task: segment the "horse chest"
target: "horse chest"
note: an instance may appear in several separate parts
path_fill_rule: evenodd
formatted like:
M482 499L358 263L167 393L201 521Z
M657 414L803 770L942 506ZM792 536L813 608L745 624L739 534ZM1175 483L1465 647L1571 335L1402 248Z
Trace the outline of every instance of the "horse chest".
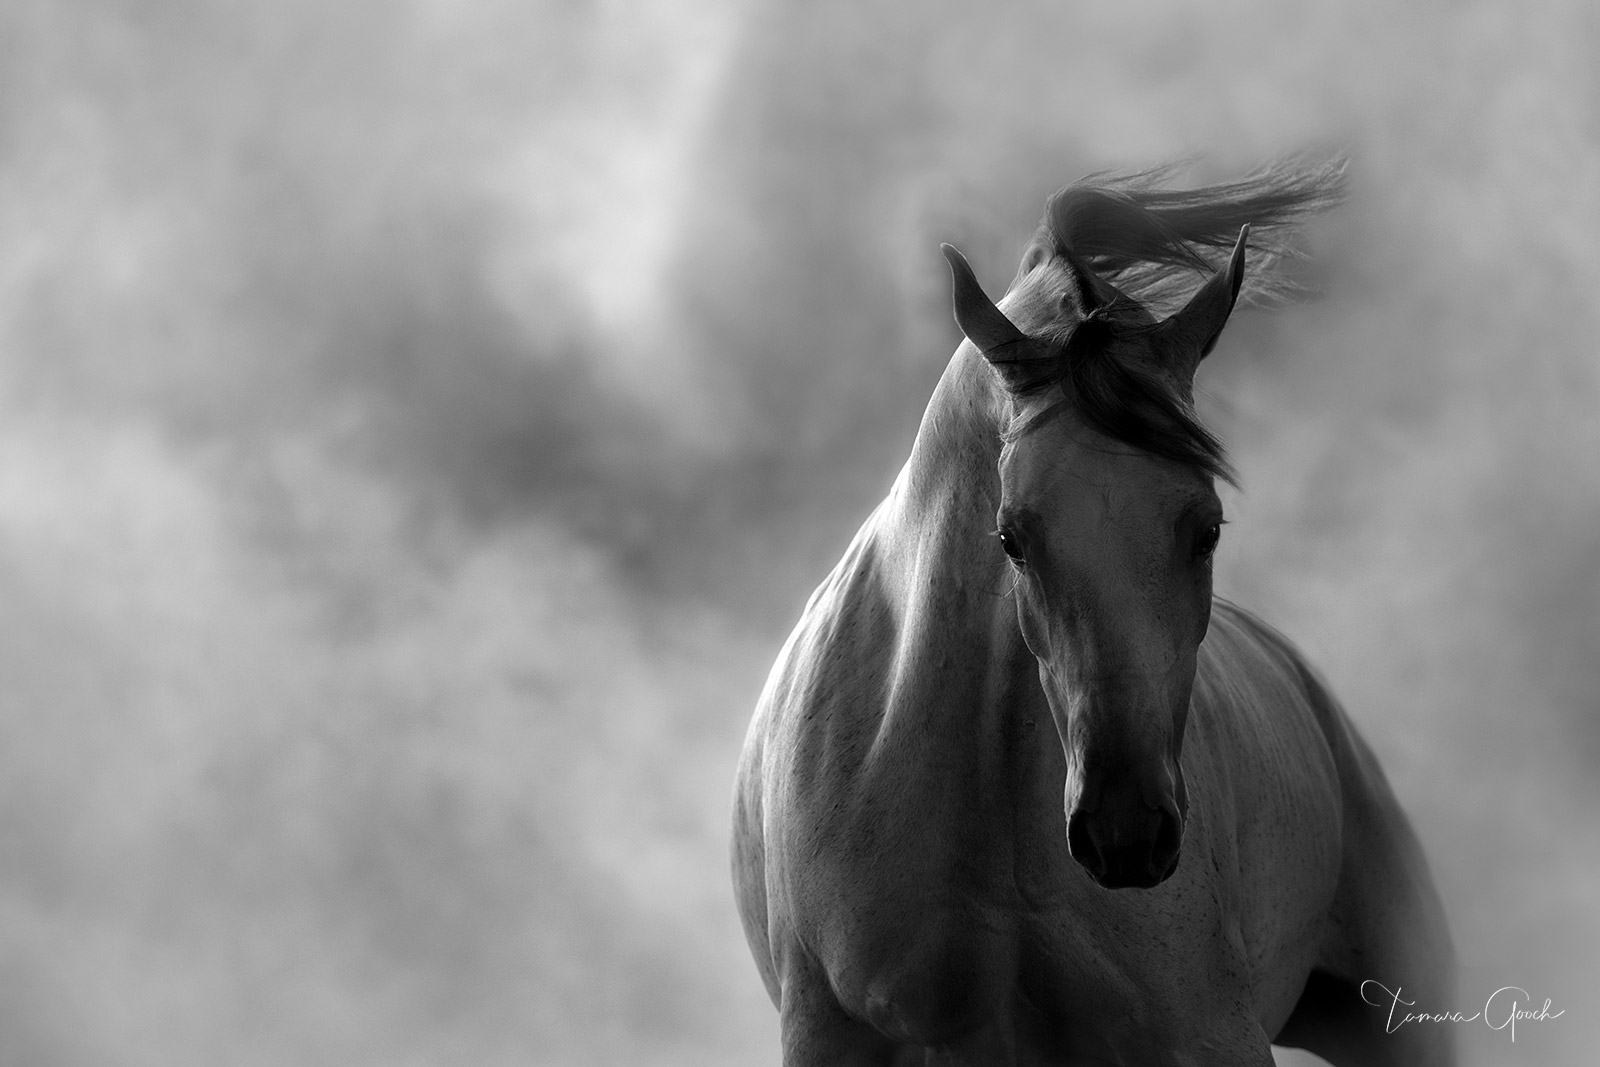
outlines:
M901 1041L938 1045L1011 1013L1014 1002L1029 998L1028 983L1049 1001L1058 1001L1062 977L1029 941L1037 935L1040 907L1048 908L1063 884L1082 880L1066 852L1058 786L1040 790L1038 799L1020 791L1028 776L1018 774L1007 784L966 779L947 765L944 776L921 774L876 780L865 771L845 788L838 782L828 795L853 797L851 805L808 805L812 831L788 857L794 871L794 928L848 1011ZM1049 940L1059 948L1064 930Z
M895 1041L914 1046L958 1048L1002 1038L1062 1054L1070 1048L1090 1049L1101 1035L1144 1013L1139 1006L1149 993L1132 980L1121 947L1091 925L1093 918L1072 905L1040 906L997 884L955 900L925 867L911 877L859 880L829 906L821 898L802 926L825 981L846 1011Z
M979 1025L990 1009L994 990L1004 981L1011 945L995 918L971 907L870 905L860 901L848 911L863 922L826 922L819 943L819 958L831 984L845 1009L896 1040L927 1046L945 1043Z

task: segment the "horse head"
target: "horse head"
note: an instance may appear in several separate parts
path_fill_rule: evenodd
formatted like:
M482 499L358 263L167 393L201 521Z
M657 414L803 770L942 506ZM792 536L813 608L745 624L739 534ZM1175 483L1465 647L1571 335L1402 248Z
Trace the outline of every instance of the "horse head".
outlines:
M1180 757L1200 643L1207 632L1212 602L1212 561L1224 519L1213 481L1229 475L1220 444L1198 423L1192 408L1192 376L1222 330L1240 290L1247 230L1241 232L1231 258L1181 309L1161 321L1097 273L1090 258L1075 251L1059 218L1075 205L1052 204L1056 227L1030 247L1002 310L985 295L959 251L942 246L953 270L956 323L993 368L1002 441L995 549L1010 559L1019 632L1033 655L1066 758L1065 808L1069 851L1100 885L1111 889L1156 886L1176 870L1188 808ZM1094 212L1076 204L1079 225Z

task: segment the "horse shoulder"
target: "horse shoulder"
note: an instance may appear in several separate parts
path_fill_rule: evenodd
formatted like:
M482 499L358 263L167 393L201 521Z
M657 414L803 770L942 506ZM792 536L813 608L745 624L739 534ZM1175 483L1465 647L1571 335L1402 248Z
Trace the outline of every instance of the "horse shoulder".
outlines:
M1358 986L1363 979L1382 974L1433 1003L1449 1003L1453 994L1454 950L1444 910L1423 847L1376 755L1324 681L1301 660L1303 680L1337 766L1340 785L1342 854L1338 886L1318 967Z
M1003 987L1009 914L994 904L993 880L1010 885L1012 865L1002 827L1013 822L989 809L1009 803L1007 791L988 788L980 777L987 757L953 731L970 725L986 678L943 639L944 621L893 562L893 534L873 529L871 521L813 597L768 680L747 747L741 778L751 837L761 837L761 884L742 907L766 932L777 985L787 999L791 983L825 983L850 1013L900 1040L935 1044L971 1025L982 1009L975 996Z
M1191 743L1208 779L1210 840L1229 917L1256 1002L1255 1010L1270 1029L1288 1018L1323 937L1337 891L1344 847L1340 761L1329 738L1321 695L1308 688L1303 659L1288 641L1247 612L1219 599L1202 654L1190 724L1198 735L1185 741L1185 764L1188 769Z
M1390 863L1403 864L1405 880L1427 879L1426 864L1412 828L1375 753L1325 681L1285 637L1251 617L1251 623L1296 675L1308 709L1331 758L1336 780L1344 863L1341 879L1346 881L1372 876L1389 877L1378 860L1387 853Z
M1215 732L1210 744L1243 831L1299 838L1314 830L1319 852L1338 842L1341 831L1343 715L1292 643L1251 614L1219 598L1202 656L1196 684L1196 702L1202 719Z
M873 703L873 692L887 684L886 650L894 647L896 620L882 585L874 520L868 519L830 575L815 590L772 667L751 720L738 767L734 791L733 870L736 895L746 934L772 998L778 1000L783 956L793 950L796 925L818 878L818 863L829 851L830 808L848 793L841 781L872 741L870 716L859 713Z

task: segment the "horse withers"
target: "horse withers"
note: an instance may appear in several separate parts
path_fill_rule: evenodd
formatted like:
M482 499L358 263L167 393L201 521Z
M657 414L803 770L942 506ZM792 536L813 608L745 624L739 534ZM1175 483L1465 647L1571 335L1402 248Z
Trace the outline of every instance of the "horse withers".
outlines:
M1450 1064L1448 1027L1388 1029L1358 991L1369 978L1422 1003L1451 1003L1453 967L1446 923L1421 850L1374 757L1322 683L1283 636L1212 592L1212 561L1224 520L1214 480L1232 477L1221 445L1194 416L1192 379L1239 299L1281 298L1292 284L1278 267L1298 223L1340 199L1343 166L1287 161L1236 182L1183 192L1163 188L1168 171L1086 179L1056 194L1001 304L991 303L961 255L946 245L962 342L937 387L901 475L810 601L772 670L750 728L735 787L733 877L745 930L763 980L779 1009L784 1065L913 1063L1269 1066L1272 1042L1308 1048L1340 1067ZM1197 269L1211 274L1187 300L1179 300Z

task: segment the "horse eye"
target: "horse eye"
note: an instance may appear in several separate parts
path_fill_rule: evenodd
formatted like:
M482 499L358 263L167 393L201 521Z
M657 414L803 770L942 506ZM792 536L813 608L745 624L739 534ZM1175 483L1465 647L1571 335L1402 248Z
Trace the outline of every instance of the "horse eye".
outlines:
M1015 536L1006 530L999 530L997 534L1001 547L1013 563L1020 566L1025 563L1020 546Z
M1209 558L1214 552L1220 540L1220 524L1212 524L1204 529L1197 538L1194 550L1195 558Z

